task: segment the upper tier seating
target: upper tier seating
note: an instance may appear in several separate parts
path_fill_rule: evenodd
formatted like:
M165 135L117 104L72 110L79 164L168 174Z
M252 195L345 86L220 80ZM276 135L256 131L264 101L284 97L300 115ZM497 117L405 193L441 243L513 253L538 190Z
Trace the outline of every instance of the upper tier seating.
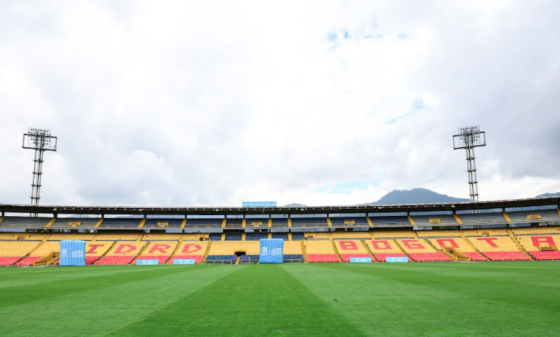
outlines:
M464 225L482 225L501 224L505 224L507 223L505 218L501 212L497 212L495 213L485 213L471 214L473 213L465 214L458 214L459 218L462 220Z
M463 230L463 233L468 237L473 237L504 236L508 236L508 233L506 229L473 229L471 230Z
M407 240L396 240L400 246L413 260L418 261L453 261L448 256L443 253L436 251L427 240L421 239L416 240L412 239Z
M437 225L446 226L456 226L459 224L452 215L434 215L432 216L411 216L414 221L416 225L423 226L439 226Z
M258 241L262 239L268 239L268 233L246 233L245 241Z
M292 241L299 241L303 240L304 237L304 233L292 233Z
M75 227L81 229L90 229L94 228L100 219L101 218L57 218L50 228L57 229L68 229L72 228L69 223L80 223L80 225Z
M411 224L407 217L405 216L387 216L385 217L381 216L377 217L373 216L374 217L370 216L370 219L375 227L381 227L390 225L399 226L410 226Z
M271 221L271 226L274 227L288 227L288 219L286 218L272 218Z
M557 210L538 210L534 211L526 211L506 212L512 221L510 223L525 223L530 224L528 223L553 222L560 222L560 218Z
M549 247L551 248L556 247L557 250L560 245L560 235L538 235L534 236L518 236L517 238L518 240L529 254L534 258L538 260L560 260L560 251L556 250L550 251L543 251L539 250L539 247Z
M45 228L48 223L52 220L52 218L40 217L5 217L1 223L0 222L0 227L9 228L22 228L20 229L33 228L40 229Z
M289 239L289 234L287 233L272 233L272 237L270 238L277 239L283 239L284 241L288 241Z
M226 228L232 229L241 229L242 227L243 219L237 219L229 218L231 219L227 219L226 226Z
M196 242L192 242L186 241L188 242L182 242L176 252L174 256L170 259L168 263L173 263L173 259L195 259L197 265L201 262L206 252L208 245L207 241Z
M241 241L242 239L242 234L232 233L227 233L225 239L227 241Z
M184 220L185 219L147 219L143 227L143 228L147 229L168 228L173 228L175 229L180 228ZM162 227L158 226L158 223L167 224L166 226Z
M330 219L333 226L358 226L360 227L369 226L369 224L366 218L367 217L352 217L348 218L344 217L331 217Z
M327 218L293 218L291 219L292 225L292 227L327 227L328 225Z
M246 219L246 227L250 227L261 228L268 227L269 219L267 218L250 218Z
M381 262L385 262L386 257L407 257L396 244L393 240L369 240L365 241L371 251L376 259Z
M309 262L340 262L332 245L332 242L328 240L321 240L319 241L304 241L305 248L307 257Z
M191 219L187 219L186 228L221 228L223 223L223 219L201 219L189 218Z
M138 228L140 223L143 219L135 218L105 218L99 227L101 229L133 229Z
M334 241L337 248L339 254L343 262L349 262L351 257L372 257L369 253L362 242L358 240L338 240Z
M159 261L159 264L165 264L172 254L177 246L177 242L165 241L152 241L147 248L143 251L141 255L139 255L138 259L147 260L151 259Z
M95 264L98 265L121 265L128 264L139 254L142 249L146 244L146 242L132 242L120 241L115 244L105 256L98 260Z
M468 237L468 240L481 252L490 259L495 261L516 260L530 260L530 258L524 253L519 250L515 244L509 237L501 236L495 237Z

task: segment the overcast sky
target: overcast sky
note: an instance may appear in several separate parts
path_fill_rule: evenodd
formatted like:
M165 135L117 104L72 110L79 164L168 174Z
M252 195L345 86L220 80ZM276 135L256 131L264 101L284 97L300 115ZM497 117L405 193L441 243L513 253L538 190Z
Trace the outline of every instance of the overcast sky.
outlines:
M487 133L488 147L477 149L480 200L532 197L540 193L560 191L560 1L553 1L280 1L1 1L0 8L0 203L29 203L33 152L21 148L22 134L30 127L49 128L59 139L58 153L46 153L41 204L99 205L240 206L242 201L276 201L281 205L296 202L312 205L340 205L372 202L394 189L426 188L457 197L468 198L465 152L453 150L452 137L460 126L480 125Z

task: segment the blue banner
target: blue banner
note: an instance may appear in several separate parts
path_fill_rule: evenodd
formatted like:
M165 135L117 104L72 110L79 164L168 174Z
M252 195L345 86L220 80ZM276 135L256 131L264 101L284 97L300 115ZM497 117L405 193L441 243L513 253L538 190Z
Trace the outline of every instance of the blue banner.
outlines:
M157 265L159 264L159 260L157 259L140 259L136 261L136 265Z
M407 262L408 262L408 257L386 257L386 262L398 263Z
M68 240L60 241L60 249L59 266L85 266L85 260L86 252L85 254L86 246L86 241Z
M259 263L283 263L283 239L261 239L260 242L260 252Z
M197 263L195 259L173 259L173 264L176 264L189 265Z
M350 263L371 263L372 261L371 257L350 257Z

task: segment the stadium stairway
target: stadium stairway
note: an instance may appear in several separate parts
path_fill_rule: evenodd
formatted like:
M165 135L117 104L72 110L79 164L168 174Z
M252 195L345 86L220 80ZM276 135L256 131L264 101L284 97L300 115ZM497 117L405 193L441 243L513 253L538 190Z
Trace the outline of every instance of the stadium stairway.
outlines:
M60 255L58 251L54 251L49 254L33 262L33 266L46 266L58 264L59 256Z
M34 262L38 259L42 257L43 256L34 256L39 249L46 244L51 235L49 234L44 237L40 243L31 251L20 260L15 263L14 265L21 266L32 266Z
M535 260L533 258L525 249L519 242L513 233L511 229L507 229L507 232L512 241L515 243L519 250L529 257L531 260ZM504 211L504 215L507 216L508 219L509 217ZM511 219L510 220L511 222Z

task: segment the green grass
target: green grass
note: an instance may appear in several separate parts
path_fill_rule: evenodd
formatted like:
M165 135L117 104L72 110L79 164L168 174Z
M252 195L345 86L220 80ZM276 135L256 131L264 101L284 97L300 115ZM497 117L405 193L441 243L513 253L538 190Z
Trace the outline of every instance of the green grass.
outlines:
M336 264L225 266L202 265L194 266L105 266L74 268L0 268L0 336L261 336L560 336L560 262L496 262L492 263L452 263L370 264L366 265Z

